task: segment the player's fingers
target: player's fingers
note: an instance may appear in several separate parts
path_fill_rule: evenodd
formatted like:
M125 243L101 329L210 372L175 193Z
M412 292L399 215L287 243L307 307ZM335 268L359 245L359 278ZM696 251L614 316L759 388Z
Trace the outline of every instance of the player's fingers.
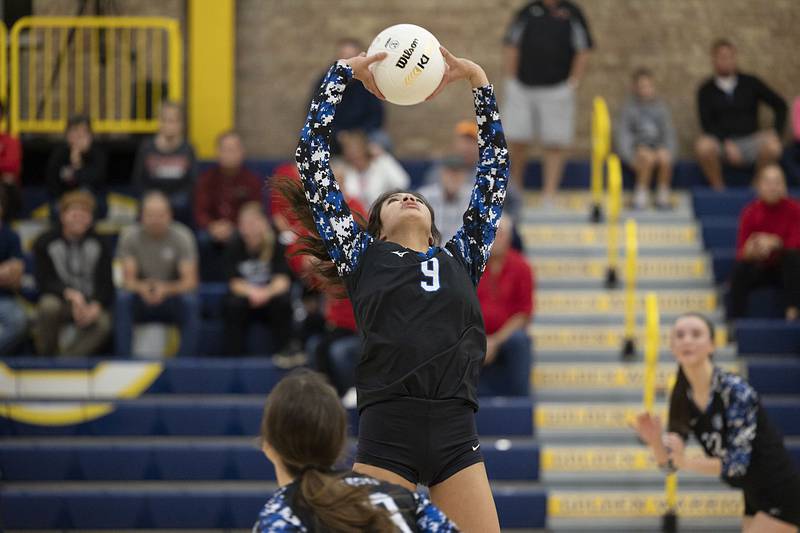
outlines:
M369 65L378 61L382 60L387 57L387 53L385 52L379 52L370 56L366 56L366 64Z

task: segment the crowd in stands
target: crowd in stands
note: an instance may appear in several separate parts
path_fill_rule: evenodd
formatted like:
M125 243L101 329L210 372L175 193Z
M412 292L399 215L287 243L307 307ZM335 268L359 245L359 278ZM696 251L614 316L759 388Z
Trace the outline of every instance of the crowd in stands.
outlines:
M20 240L9 224L20 213L20 141L7 133L0 136L0 354L20 352L30 329L36 351L45 355L132 354L135 325L148 322L173 323L180 329L179 355L197 354L201 323L198 287L201 282L226 282L229 290L222 303L225 354L243 354L250 325L260 323L269 330L270 350L282 363L295 364L304 360L327 373L341 395L351 389L360 346L350 301L322 292L308 275L310 258L294 255L301 232L288 207L270 183L246 167L243 140L234 130L219 134L216 162L198 177L198 160L187 137L182 106L165 101L160 108L158 133L140 142L131 179L140 202L139 221L122 230L115 248L92 228L106 213L106 155L94 139L89 116L70 117L61 143L53 150L45 172L52 228L39 236L33 246L33 269L38 295L33 323L15 297L25 268ZM498 394L528 394L527 372L532 350L526 330L533 313L533 271L513 244L514 220L519 214L529 142L537 139L543 146L543 208L553 209L566 158L574 139L577 88L587 66L593 43L587 20L577 5L566 0L535 0L514 15L505 37L506 80L503 119L513 161L509 205L478 291L489 337L483 388ZM732 320L744 317L749 292L763 284L780 285L786 293L786 318L797 319L800 305L800 204L788 197L784 167L795 184L800 176L800 98L793 106L794 139L784 151L781 140L787 119L786 101L763 81L738 69L734 44L722 39L711 46L713 73L696 91L701 134L694 147L699 164L713 189L725 188L724 170L728 165L754 169L758 198L743 211L728 316ZM385 190L409 188L410 176L394 156L384 125L383 104L358 83L348 85L333 124L333 172L353 212L366 218L370 204ZM670 209L673 165L679 153L669 106L658 93L655 75L646 67L634 71L630 90L613 125L615 150L636 177L632 207ZM477 126L468 120L454 125L452 143L430 168L420 189L433 207L444 242L456 232L471 193L478 155ZM348 38L337 43L337 57L352 57L364 48L361 42ZM773 128L760 130L758 108L763 102L773 110ZM278 167L274 175L298 180L293 163ZM112 263L118 261L122 279L115 287Z

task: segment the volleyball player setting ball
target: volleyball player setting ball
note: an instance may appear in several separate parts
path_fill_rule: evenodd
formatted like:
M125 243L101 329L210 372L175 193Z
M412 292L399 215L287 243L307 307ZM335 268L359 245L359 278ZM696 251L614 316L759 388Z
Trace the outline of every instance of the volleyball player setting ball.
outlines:
M432 49L418 37L417 43L387 41L388 52L342 59L331 67L313 100L296 154L302 185L283 182L281 190L312 235L301 240L304 252L319 259L318 273L330 287L344 287L353 304L357 325L363 340L363 354L356 371L359 413L358 446L353 470L415 491L417 484L428 485L432 502L464 531L486 533L499 531L498 518L483 462L475 421L478 379L486 348L486 336L476 289L487 262L504 203L509 169L508 153L493 89L480 65L439 48ZM449 242L442 244L431 207L421 195L410 191L387 191L372 205L365 228L354 220L330 170L329 136L336 108L348 83L358 80L379 97L383 97L370 67L385 59L398 64L394 50L403 51L408 69L421 63L423 53L441 55L446 65L440 82L428 99L458 81L471 87L479 133L480 160L469 205L465 207L463 225Z
M714 336L713 324L704 316L692 313L681 316L675 321L671 334L671 349L679 364L678 377L670 399L668 433L664 436L661 422L658 417L643 413L637 417L635 428L640 437L651 449L658 464L666 471L684 470L720 477L727 485L743 490L745 506L742 531L749 533L795 533L800 525L800 476L784 446L782 437L768 419L755 391L742 377L725 371L713 364ZM686 440L691 432L705 451L705 458L687 458L684 453Z

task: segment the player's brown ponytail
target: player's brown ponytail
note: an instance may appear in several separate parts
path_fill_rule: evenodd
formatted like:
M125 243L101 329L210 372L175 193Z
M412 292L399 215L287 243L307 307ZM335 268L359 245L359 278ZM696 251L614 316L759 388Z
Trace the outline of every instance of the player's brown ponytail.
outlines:
M292 217L305 229L306 234L298 237L299 249L295 251L293 255L309 255L317 260L312 270L318 278L316 282L321 288L334 289L338 295L343 295L344 282L339 275L323 241L320 237L314 221L314 216L307 200L301 183L290 178L278 177L272 179L271 185L284 197L291 209ZM405 192L398 189L385 192L378 197L370 208L369 219L365 220L357 213L353 213L354 218L360 227L376 238L381 234L382 227L380 218L381 210L386 199L395 194ZM431 226L432 244L438 246L441 242L441 234L435 223L435 214L431 205L422 195L416 192L409 192L424 202L431 214Z
M303 369L294 372L282 380L268 396L261 423L261 439L277 453L290 474L300 481L293 505L305 510L316 522L310 525L317 531L357 532L366 531L394 531L388 512L384 508L371 506L368 488L348 486L332 469L342 453L347 437L347 416L335 391L320 374Z
M687 378L680 365L678 365L677 378L670 397L667 431L677 433L684 436L690 433L689 418L690 420L690 400L688 394L690 386ZM695 317L701 319L705 324L708 330L712 343L715 338L715 330L714 325L708 317L699 313L690 312L680 315L676 320L686 317Z

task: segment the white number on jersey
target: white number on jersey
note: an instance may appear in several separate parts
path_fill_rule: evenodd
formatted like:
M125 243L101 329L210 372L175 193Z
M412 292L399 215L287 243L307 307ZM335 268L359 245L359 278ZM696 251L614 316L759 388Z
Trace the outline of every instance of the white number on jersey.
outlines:
M440 287L439 272L439 264L438 259L434 257L420 264L423 275L427 278L430 278L421 282L421 287L428 292L434 292L438 291Z
M370 501L375 506L379 505L384 507L389 512L390 518L397 528L403 533L412 533L411 529L408 526L400 513L396 503L393 498L384 493L376 492L371 494L370 495Z

